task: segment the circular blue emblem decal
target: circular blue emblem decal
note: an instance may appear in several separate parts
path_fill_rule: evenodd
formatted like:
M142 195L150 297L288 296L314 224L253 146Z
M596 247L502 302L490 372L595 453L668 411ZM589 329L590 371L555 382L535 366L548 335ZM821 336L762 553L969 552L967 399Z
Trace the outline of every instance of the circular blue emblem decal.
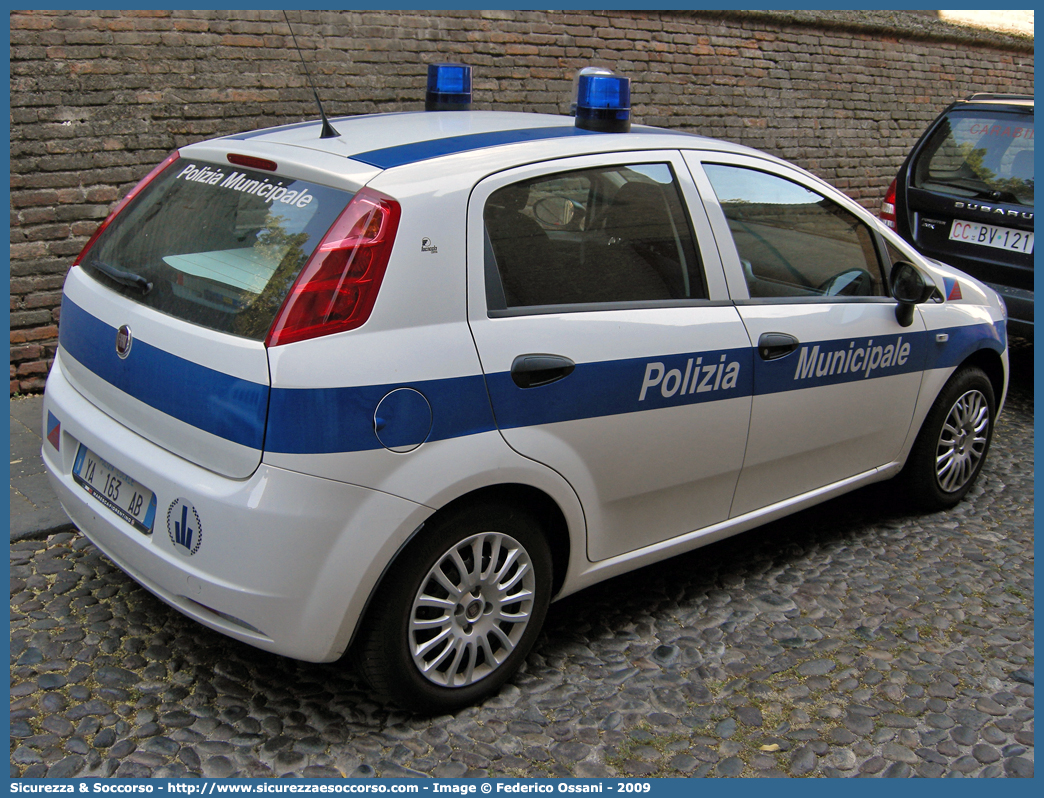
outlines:
M200 519L193 505L187 499L178 498L170 506L167 513L167 520L168 534L176 550L187 556L194 555L200 547L202 538L202 529Z

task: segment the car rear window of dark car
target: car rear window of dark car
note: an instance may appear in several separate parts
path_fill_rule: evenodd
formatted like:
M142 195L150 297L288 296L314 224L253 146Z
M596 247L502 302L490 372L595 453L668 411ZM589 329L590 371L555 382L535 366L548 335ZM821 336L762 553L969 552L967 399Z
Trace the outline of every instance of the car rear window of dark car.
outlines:
M914 187L958 196L1033 206L1034 166L1034 121L1032 115L1012 113L968 110L950 112L934 132L920 153L914 166L912 183Z
M118 292L152 309L208 328L263 341L289 289L325 233L352 197L350 193L274 174L181 158L173 163L117 216L89 251L81 264L89 274ZM142 278L151 288L125 284L127 274Z

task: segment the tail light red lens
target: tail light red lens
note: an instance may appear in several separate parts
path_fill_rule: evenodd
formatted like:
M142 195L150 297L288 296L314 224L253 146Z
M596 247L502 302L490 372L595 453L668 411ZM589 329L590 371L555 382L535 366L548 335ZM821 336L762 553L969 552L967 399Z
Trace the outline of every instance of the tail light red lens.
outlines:
M896 211L895 207L897 184L897 180L893 180L887 191L883 200L879 216L889 228L896 229Z
M74 266L79 265L97 240L104 231L125 207L168 167L179 158L179 150L174 150L143 179L121 200L117 204L103 222L95 231L74 262Z
M324 237L290 290L266 338L266 346L276 346L358 328L369 318L388 264L401 212L398 201L371 189L364 189L357 193Z

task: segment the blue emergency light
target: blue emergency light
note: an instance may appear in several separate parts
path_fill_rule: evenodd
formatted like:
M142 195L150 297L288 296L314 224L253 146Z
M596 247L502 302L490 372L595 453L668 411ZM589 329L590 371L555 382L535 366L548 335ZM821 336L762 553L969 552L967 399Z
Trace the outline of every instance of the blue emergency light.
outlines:
M470 110L472 99L472 75L470 66L456 63L429 64L425 105L425 111Z
M593 74L582 73L578 76L575 118L575 125L580 128L600 132L627 132L630 128L630 82L629 78L599 70Z

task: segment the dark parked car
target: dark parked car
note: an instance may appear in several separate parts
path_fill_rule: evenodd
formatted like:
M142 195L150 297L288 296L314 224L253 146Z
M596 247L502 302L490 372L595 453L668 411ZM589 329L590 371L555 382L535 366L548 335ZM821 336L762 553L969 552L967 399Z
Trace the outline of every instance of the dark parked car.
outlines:
M1034 97L1026 95L978 94L951 104L928 128L907 157L884 199L880 217L925 256L944 261L986 282L1003 296L1009 312L1009 332L1033 337L1034 144Z

